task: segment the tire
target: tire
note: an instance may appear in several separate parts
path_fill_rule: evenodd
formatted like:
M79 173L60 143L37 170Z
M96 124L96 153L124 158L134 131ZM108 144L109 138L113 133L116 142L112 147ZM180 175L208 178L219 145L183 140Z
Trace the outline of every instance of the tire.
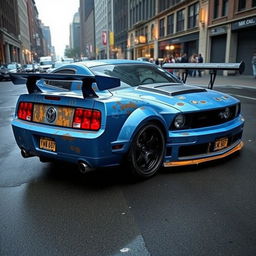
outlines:
M142 127L133 138L130 149L128 155L128 159L129 171L137 178L144 179L149 178L156 174L158 170L162 165L165 153L165 138L162 130L156 124L150 123Z

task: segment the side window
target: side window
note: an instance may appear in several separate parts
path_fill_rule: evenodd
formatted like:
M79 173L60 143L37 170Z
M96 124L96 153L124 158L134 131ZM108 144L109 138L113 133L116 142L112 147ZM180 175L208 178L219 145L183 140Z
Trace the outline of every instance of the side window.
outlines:
M49 80L45 80L45 85L48 85L56 87L61 89L70 90L72 83L71 81L65 81ZM71 69L63 69L56 72L52 72L54 73L57 74L75 74L75 70Z

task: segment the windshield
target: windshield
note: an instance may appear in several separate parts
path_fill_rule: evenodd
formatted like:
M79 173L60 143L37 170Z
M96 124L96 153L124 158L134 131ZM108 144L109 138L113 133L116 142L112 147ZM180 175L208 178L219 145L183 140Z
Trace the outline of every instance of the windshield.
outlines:
M144 84L173 83L177 84L182 82L176 78L168 72L154 65L150 64L118 64L116 65L106 65L91 67L91 70L95 73L99 75L107 75L118 78L124 83L132 87L137 86Z
M10 64L6 67L9 69L16 69L16 64Z
M39 65L52 65L52 61L43 61L39 63L41 64Z

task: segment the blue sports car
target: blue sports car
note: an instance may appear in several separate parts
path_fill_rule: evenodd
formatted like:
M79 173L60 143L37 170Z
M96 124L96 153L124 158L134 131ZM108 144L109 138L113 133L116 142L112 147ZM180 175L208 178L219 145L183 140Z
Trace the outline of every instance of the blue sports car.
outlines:
M16 141L21 150L23 157L38 156L41 161L51 161L58 160L76 163L82 172L99 167L114 166L124 164L138 178L148 178L155 174L161 166L168 167L197 164L226 157L241 149L243 145L241 140L244 124L244 120L240 112L240 102L232 96L211 90L184 84L175 76L161 68L148 62L121 60L101 60L84 62L65 65L48 74L21 74L13 75L13 83L26 83L29 92L19 97L12 126Z

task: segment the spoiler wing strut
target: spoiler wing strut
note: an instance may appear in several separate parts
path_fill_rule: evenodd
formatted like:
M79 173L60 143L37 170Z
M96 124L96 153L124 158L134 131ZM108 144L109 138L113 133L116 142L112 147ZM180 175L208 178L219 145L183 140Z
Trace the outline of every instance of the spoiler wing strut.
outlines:
M10 74L12 82L15 84L22 84L26 83L27 89L29 94L34 93L40 93L43 91L36 85L37 81L42 79L46 80L69 81L82 81L82 93L84 98L98 97L92 87L92 83L97 83L99 90L106 90L118 87L120 86L120 79L112 77L103 76L95 75L88 75L66 74L61 74L51 73L47 74L43 73L29 73L31 74L23 73L14 73Z
M188 70L194 69L199 70L210 70L210 80L208 86L209 89L213 89L213 87L217 73L218 70L237 70L241 75L244 71L245 67L245 63L243 61L239 63L167 63L163 65L164 70L165 69L184 69L184 74L182 78L182 80L185 84L188 74Z

